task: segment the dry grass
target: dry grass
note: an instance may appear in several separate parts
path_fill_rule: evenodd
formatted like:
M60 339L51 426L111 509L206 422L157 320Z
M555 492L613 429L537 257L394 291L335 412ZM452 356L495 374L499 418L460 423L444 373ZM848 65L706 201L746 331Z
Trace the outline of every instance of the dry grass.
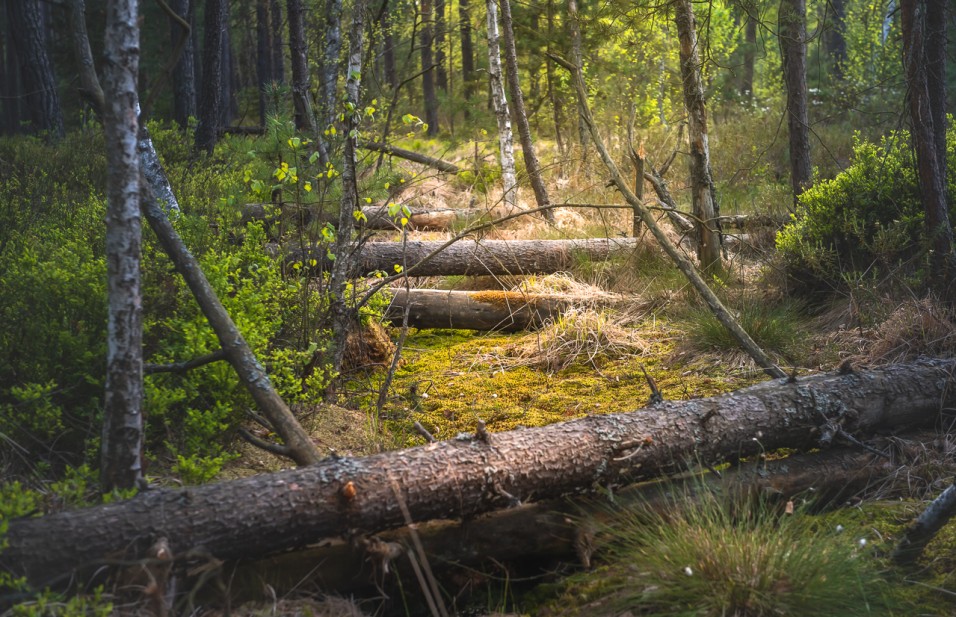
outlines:
M908 300L899 305L882 324L875 328L872 341L867 352L867 359L873 363L895 363L920 355L943 357L956 354L956 326L939 302L932 298L928 297L918 300Z

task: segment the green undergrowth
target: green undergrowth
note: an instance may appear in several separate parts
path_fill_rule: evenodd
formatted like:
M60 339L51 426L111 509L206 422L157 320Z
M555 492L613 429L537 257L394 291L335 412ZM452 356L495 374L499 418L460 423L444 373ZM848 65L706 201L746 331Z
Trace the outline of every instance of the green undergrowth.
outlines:
M522 427L540 426L596 414L634 411L645 406L653 394L641 368L646 369L666 400L678 400L716 395L750 385L763 379L760 375L713 368L705 374L687 367L673 356L678 334L673 325L660 319L648 318L636 328L647 338L643 350L620 354L582 353L568 366L552 372L531 364L521 352L545 344L542 333L490 334L461 331L413 331L408 338L403 356L407 360L395 376L394 389L397 395L386 410L399 432L407 431L407 445L419 445L422 438L407 430L413 422L419 422L438 439L450 439L462 432L473 432L480 418L491 431L504 431Z

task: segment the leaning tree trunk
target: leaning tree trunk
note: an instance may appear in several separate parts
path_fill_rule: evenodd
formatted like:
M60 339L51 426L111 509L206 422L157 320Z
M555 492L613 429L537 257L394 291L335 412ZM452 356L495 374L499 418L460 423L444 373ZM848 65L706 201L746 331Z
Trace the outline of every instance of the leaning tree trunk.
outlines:
M489 67L488 71L493 105L498 129L503 188L503 201L506 210L510 213L517 205L517 183L515 170L513 137L510 113L503 83L498 29L496 0L487 0L487 28Z
M242 383L285 445L269 448L274 453L286 456L301 465L312 464L320 459L318 449L273 387L270 379L221 303L198 262L182 241L170 222L167 212L179 212L179 206L145 126L140 126L137 146L140 162L140 172L144 179L140 208L165 251L193 294L201 310L218 338L225 358L233 367ZM80 58L90 46L84 22L81 27L73 27L74 45ZM91 65L81 63L79 67L87 73L81 78L85 83L98 84L93 90L101 92L96 74ZM97 100L97 111L102 114L106 102Z
M553 224L555 220L553 211L549 208L550 202L547 190L541 175L541 167L536 155L526 110L519 80L515 40L514 36L510 0L500 0L502 16L502 32L504 40L505 57L507 69L508 90L512 100L514 117L516 121L522 146L522 151L527 170L539 208L548 208L543 211L546 220Z
M308 66L305 33L305 18L302 0L287 0L287 12L289 24L289 40L292 74L292 91L294 110L294 119L296 130L303 132L311 136L317 136L318 132L315 122L315 115L311 99L310 84L311 80Z
M330 289L330 308L332 327L331 355L333 371L339 373L343 360L348 332L354 320L353 310L347 296L349 273L355 247L353 236L356 211L361 211L357 185L357 128L361 119L360 106L360 79L362 68L363 25L365 6L365 0L356 0L352 13L346 87L347 103L345 117L344 129L345 141L342 181L342 196L334 250L336 259L331 266Z
M930 87L927 31L929 14L928 5L934 3L924 0L901 0L901 23L903 30L904 56L911 124L911 134L916 154L919 180L923 203L926 233L931 247L930 256L930 279L940 296L952 299L956 296L953 285L956 274L952 227L949 220L946 193L946 180L941 173L944 167L940 162L934 111Z
M221 116L222 98L222 69L223 65L222 44L227 15L226 0L206 0L202 68L203 79L199 105L199 122L196 130L195 141L195 148L211 155L218 139L219 120Z
M137 149L139 103L136 84L139 62L139 29L136 0L113 0L107 3L105 47L104 93L106 102L102 114L107 152L107 213L106 250L108 293L108 349L101 451L101 483L103 492L135 487L142 478L143 408L142 303L140 285L141 224L140 215L140 167Z
M707 274L716 275L722 271L720 248L720 230L715 218L719 215L716 200L710 162L706 110L700 71L701 63L699 56L696 22L690 0L678 0L675 4L675 18L680 44L680 62L685 106L688 114L688 132L690 143L690 166L693 212L696 219L697 253L701 269Z
M612 178L613 183L631 207L640 214L641 219L664 250L677 266L700 295L716 318L751 357L767 374L776 377L782 377L786 375L743 329L723 304L692 264L674 245L657 224L655 219L644 205L634 194L605 147L598 133L587 102L587 92L581 69L556 56L551 57L572 73L572 82L578 98L579 106L596 147Z
M480 423L476 434L419 447L360 458L331 457L304 468L185 489L159 489L145 492L130 500L36 518L9 520L8 546L0 555L0 565L40 586L57 575L98 569L106 560L138 559L159 536L167 538L174 556L201 547L217 559L250 558L283 551L359 530L370 533L437 518L471 518L483 512L659 476L696 463L711 466L781 448L826 448L839 433L864 437L872 431L939 422L940 410L956 404L952 360L927 361L839 375L821 375L792 381L780 379L712 398L660 403L636 413L596 415L554 425L489 435Z
M63 121L52 63L49 58L47 37L41 18L39 0L16 0L7 2L7 13L19 63L22 91L26 94L28 112L33 130L47 132L55 139L62 137L64 133Z
M807 43L806 20L806 0L781 0L778 13L779 31L784 78L787 94L787 111L792 190L795 204L797 198L812 182L809 135L806 65Z

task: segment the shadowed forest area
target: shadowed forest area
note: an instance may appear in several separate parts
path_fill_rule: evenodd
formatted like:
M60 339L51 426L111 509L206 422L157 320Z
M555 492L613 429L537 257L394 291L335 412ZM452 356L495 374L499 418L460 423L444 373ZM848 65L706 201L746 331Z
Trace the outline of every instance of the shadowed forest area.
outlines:
M669 0L665 2L560 0L6 0L0 8L0 615L596 615L601 616L942 615L956 612L956 436L956 254L951 217L956 213L956 10L939 0Z

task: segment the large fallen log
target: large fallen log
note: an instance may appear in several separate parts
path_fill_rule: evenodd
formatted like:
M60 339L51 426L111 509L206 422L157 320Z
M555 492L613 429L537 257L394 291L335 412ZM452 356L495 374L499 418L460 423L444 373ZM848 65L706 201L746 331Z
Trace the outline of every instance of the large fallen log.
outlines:
M358 276L380 271L390 274L402 271L414 276L546 274L569 270L582 260L603 261L613 255L635 250L639 240L631 238L612 239L526 240L462 240L435 252L447 243L439 241L366 242L352 258L353 275ZM329 266L326 247L316 247L292 251L288 258L292 262L298 262L307 267L314 263L327 270Z
M384 317L395 325L402 324L405 311L408 310L408 325L417 328L442 328L513 332L540 327L548 320L558 317L570 307L599 306L604 307L626 303L627 299L621 296L610 296L606 297L534 294L512 291L495 290L487 291L457 291L426 289L392 289L394 295Z
M174 556L200 547L220 559L252 558L307 545L325 538L361 531L374 532L438 518L469 518L484 512L658 476L694 461L710 465L783 447L801 449L825 446L841 435L863 436L876 430L932 423L956 402L953 374L956 360L926 360L911 364L840 374L774 380L725 395L705 399L661 403L635 413L596 415L568 422L489 435L480 423L475 436L463 435L453 440L360 458L331 457L308 467L198 487L148 490L130 500L35 518L8 521L7 548L0 553L0 566L39 585L81 569L95 569L108 559L142 557L159 536L167 539Z

